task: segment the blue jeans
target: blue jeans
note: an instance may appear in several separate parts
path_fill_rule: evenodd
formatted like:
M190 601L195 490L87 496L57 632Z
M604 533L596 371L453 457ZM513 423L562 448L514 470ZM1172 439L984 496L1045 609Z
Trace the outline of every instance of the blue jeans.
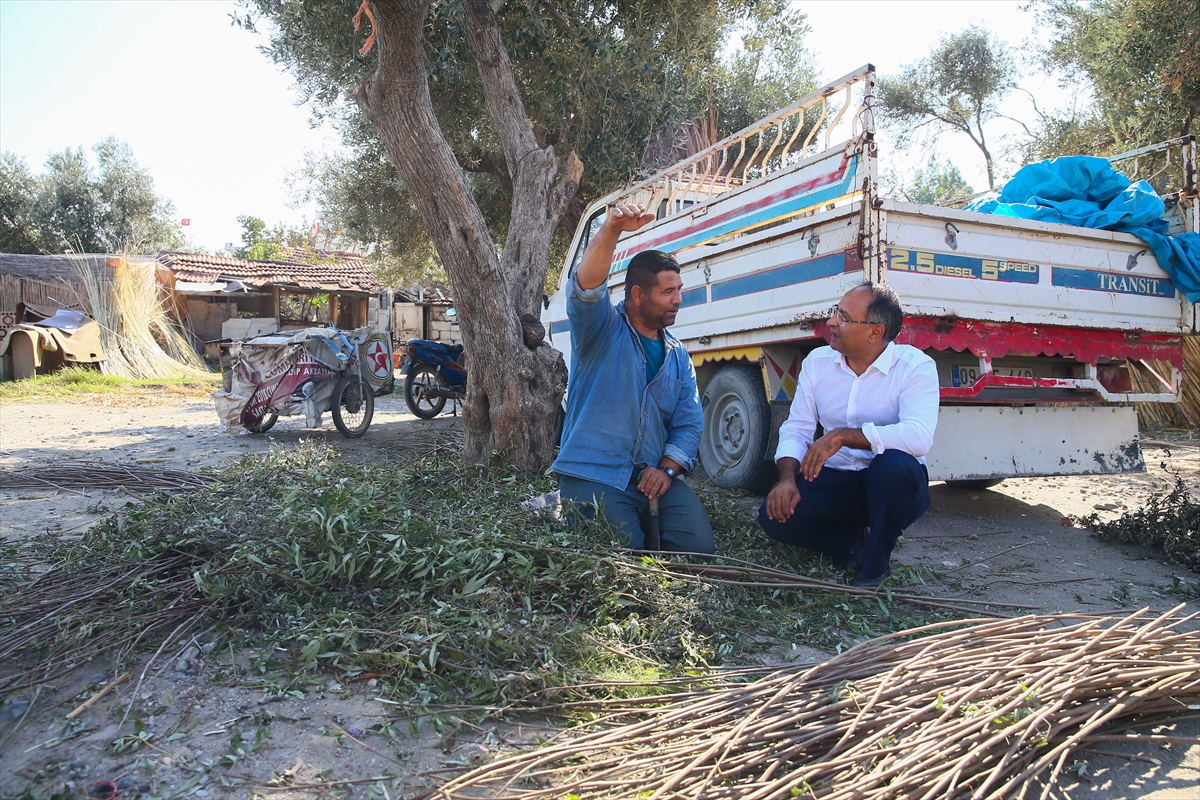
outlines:
M579 512L589 519L594 519L596 504L602 504L604 518L625 544L633 549L642 549L649 526L649 500L637 488L638 481L635 476L623 491L598 482L560 474L559 483L561 500L574 502ZM715 553L715 541L712 527L706 511L693 490L683 480L673 480L670 488L659 500L660 537L663 551Z
M795 478L801 498L792 516L783 524L767 518L765 500L759 512L759 523L770 537L778 541L825 555L837 561L849 561L865 527L870 529L862 550L859 575L869 579L879 578L888 570L891 553L900 534L926 511L930 504L927 469L909 454L896 450L888 450L874 458L866 470L852 471L823 468L813 482L800 475Z

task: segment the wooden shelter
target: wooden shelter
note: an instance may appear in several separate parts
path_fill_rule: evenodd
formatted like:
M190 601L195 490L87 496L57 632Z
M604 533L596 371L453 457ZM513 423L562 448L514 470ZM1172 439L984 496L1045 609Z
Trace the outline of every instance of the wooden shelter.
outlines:
M180 298L180 315L187 327L201 340L221 339L226 320L245 319L274 320L278 330L329 323L343 329L352 329L372 323L373 311L378 310L378 295L381 289L371 269L359 254L292 251L292 261L260 261L202 254L161 252L156 259L174 275L173 289ZM317 311L309 318L296 312L298 307ZM319 308L311 303L314 299L322 302Z

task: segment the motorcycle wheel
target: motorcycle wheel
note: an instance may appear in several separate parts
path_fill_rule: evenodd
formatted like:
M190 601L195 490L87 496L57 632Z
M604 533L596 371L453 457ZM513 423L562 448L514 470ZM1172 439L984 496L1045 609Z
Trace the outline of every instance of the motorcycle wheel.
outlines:
M249 433L254 434L260 434L265 433L271 429L276 423L278 419L278 415L272 412L267 412L258 423L252 423L244 426Z
M331 410L334 423L340 434L350 438L358 438L364 435L372 421L374 405L374 392L364 379L357 375L347 375L340 380L333 390Z
M432 419L442 411L446 403L445 395L431 395L428 390L435 389L449 392L449 387L445 380L432 365L421 363L411 366L405 380L404 393L407 406L414 415L424 419Z

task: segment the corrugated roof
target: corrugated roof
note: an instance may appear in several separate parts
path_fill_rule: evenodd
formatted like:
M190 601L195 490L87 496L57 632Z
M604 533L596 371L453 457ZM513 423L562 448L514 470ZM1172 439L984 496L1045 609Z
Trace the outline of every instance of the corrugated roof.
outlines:
M236 279L255 288L262 288L270 285L293 286L310 290L376 292L381 288L374 276L373 271L359 255L348 253L313 253L313 260L322 263L283 262L248 260L202 254L163 252L158 255L158 262L171 269L178 279L190 282L205 283L226 279Z

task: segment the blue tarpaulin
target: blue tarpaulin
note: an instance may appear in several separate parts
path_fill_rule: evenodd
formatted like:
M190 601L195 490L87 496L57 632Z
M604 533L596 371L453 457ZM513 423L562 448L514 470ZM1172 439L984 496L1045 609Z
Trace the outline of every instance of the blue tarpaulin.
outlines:
M1200 302L1200 233L1167 234L1167 222L1162 218L1166 206L1146 181L1132 182L1106 159L1088 156L1069 156L1027 165L1018 171L999 194L982 198L967 206L966 210L1011 217L1129 233L1139 238L1149 246L1161 268L1169 274L1173 286L1192 302Z

